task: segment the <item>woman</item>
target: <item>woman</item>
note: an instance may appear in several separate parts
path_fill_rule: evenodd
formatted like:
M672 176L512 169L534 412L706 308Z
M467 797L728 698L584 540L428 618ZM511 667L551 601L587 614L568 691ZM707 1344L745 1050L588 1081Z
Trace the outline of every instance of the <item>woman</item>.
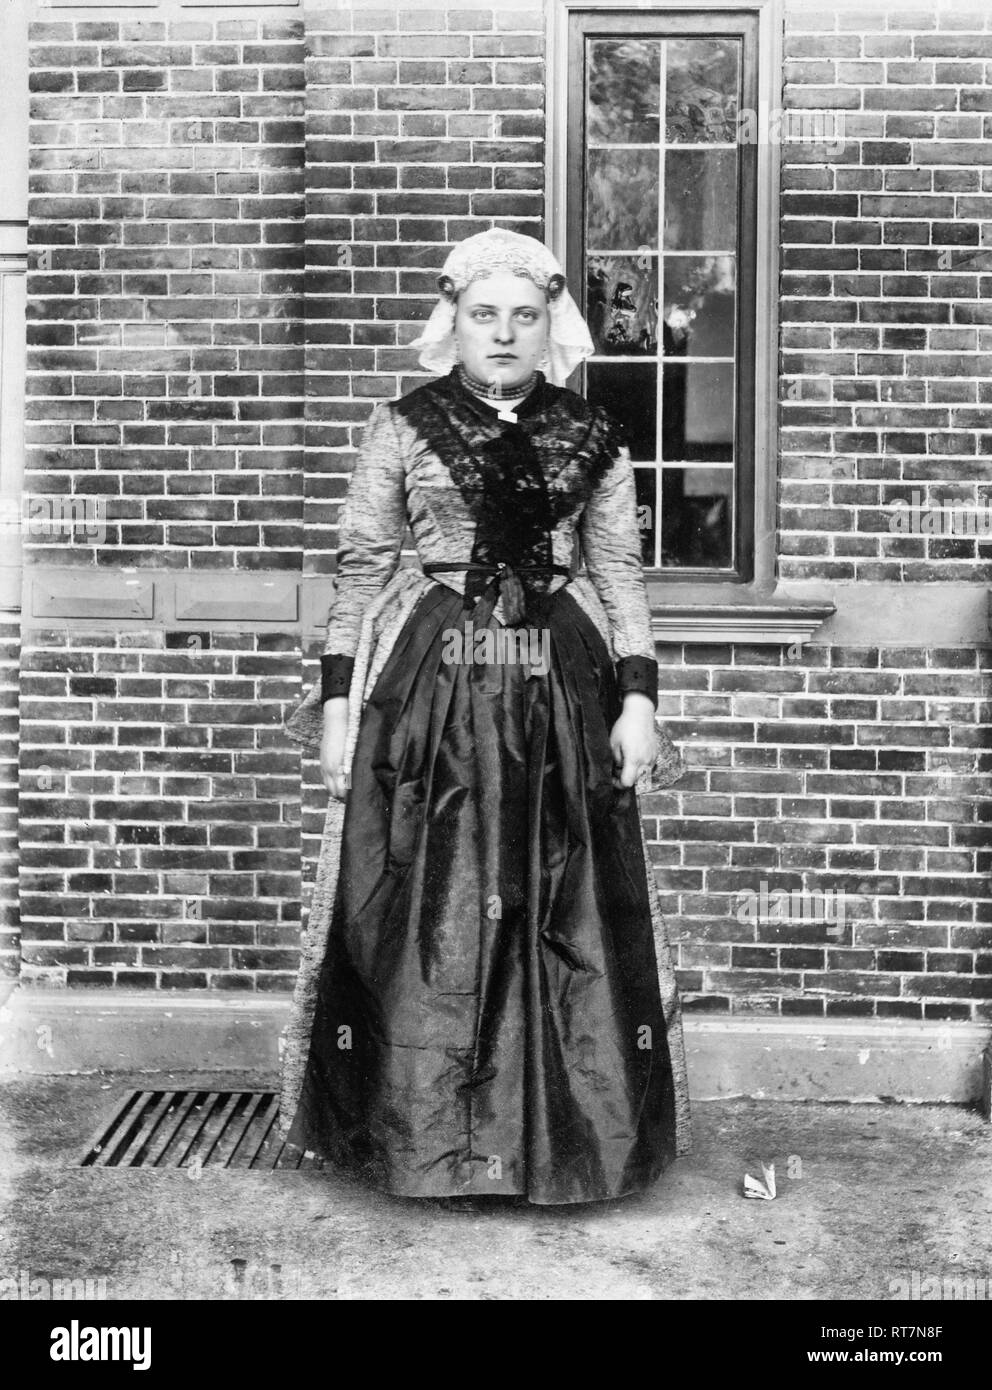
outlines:
M292 736L316 750L331 798L291 1023L285 1036L281 1122L289 1139L393 1194L442 1198L491 1194L546 1204L604 1200L645 1188L690 1141L678 996L644 844L634 785L666 785L683 771L678 755L656 723L657 671L639 549L632 467L617 428L605 413L545 379L563 381L593 346L552 253L531 238L495 230L466 239L446 259L435 310L418 342L421 364L443 376L372 412L341 516L337 576L319 682L286 723ZM422 568L399 568L402 539L409 522Z

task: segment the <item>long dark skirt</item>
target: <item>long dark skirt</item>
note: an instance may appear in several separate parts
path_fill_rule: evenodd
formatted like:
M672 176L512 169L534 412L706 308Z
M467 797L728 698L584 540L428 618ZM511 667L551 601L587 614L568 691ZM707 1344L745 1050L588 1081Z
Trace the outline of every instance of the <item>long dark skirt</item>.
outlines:
M385 1190L400 1195L523 1194L537 1204L610 1199L648 1186L675 1155L673 1084L659 991L645 863L634 792L614 787L609 732L621 708L614 670L600 633L564 588L538 602L542 631L550 634L551 669L543 675L518 662L447 661L449 636L469 618L457 593L437 585L423 596L399 635L363 713L353 759L338 882L301 1097L288 1138Z

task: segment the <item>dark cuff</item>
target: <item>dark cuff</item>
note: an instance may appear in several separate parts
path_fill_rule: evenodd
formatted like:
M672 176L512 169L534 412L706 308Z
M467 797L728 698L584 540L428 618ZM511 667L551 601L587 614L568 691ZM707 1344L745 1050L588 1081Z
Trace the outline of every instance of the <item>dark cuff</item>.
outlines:
M622 658L615 663L621 699L628 693L635 691L645 694L657 709L658 695L658 664L656 659L635 655Z
M334 697L348 696L355 662L354 657L331 653L325 653L320 656L321 672L321 704Z

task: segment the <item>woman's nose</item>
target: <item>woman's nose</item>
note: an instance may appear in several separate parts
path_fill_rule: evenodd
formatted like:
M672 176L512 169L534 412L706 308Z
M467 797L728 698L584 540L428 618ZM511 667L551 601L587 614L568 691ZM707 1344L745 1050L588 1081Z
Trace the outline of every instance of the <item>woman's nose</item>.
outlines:
M502 342L507 342L512 341L513 334L512 319L508 316L505 318L497 319L495 327L495 336L497 341Z

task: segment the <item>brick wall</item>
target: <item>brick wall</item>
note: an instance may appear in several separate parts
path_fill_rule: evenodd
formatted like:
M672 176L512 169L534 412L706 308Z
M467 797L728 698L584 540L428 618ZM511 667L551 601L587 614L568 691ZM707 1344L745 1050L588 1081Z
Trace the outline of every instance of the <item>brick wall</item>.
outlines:
M17 614L0 615L0 978L15 978L19 972L18 892L17 878L17 795L18 773L17 728L17 691L20 636Z
M948 500L988 506L992 490L992 277L992 199L992 87L992 13L975 6L972 12L924 6L790 12L785 45L785 107L836 112L844 121L844 152L831 156L815 145L790 145L784 154L782 180L781 574L786 579L986 582L992 577L992 541L891 533L891 505L920 493L927 508Z
M98 499L105 508L106 540L74 545L57 535L32 537L25 551L28 565L94 564L116 576L121 589L142 570L232 574L299 569L301 537L303 78L300 21L265 19L39 23L32 27L27 491L43 496ZM58 984L283 989L291 986L299 917L298 759L278 727L285 702L299 693L298 634L224 630L192 633L155 624L41 626L26 619L22 670L21 895L24 977Z
M794 662L780 647L662 648L661 707L696 767L674 792L648 799L647 810L658 814L656 829L648 822L665 905L680 945L681 979L688 1011L720 1013L967 1019L992 1017L992 902L989 895L987 809L982 813L987 754L989 652L966 649L805 647ZM763 891L769 905L757 914L741 911Z
M266 638L250 633L122 632L27 628L21 678L20 896L24 979L51 984L163 988L286 989L292 981L299 924L299 761L287 747L279 723L284 702L297 688L298 654L295 637Z
M98 498L106 503L107 541L92 548L34 537L34 561L204 569L296 568L299 546L301 353L302 79L299 21L240 20L209 22L57 22L32 25L30 231L27 491Z

